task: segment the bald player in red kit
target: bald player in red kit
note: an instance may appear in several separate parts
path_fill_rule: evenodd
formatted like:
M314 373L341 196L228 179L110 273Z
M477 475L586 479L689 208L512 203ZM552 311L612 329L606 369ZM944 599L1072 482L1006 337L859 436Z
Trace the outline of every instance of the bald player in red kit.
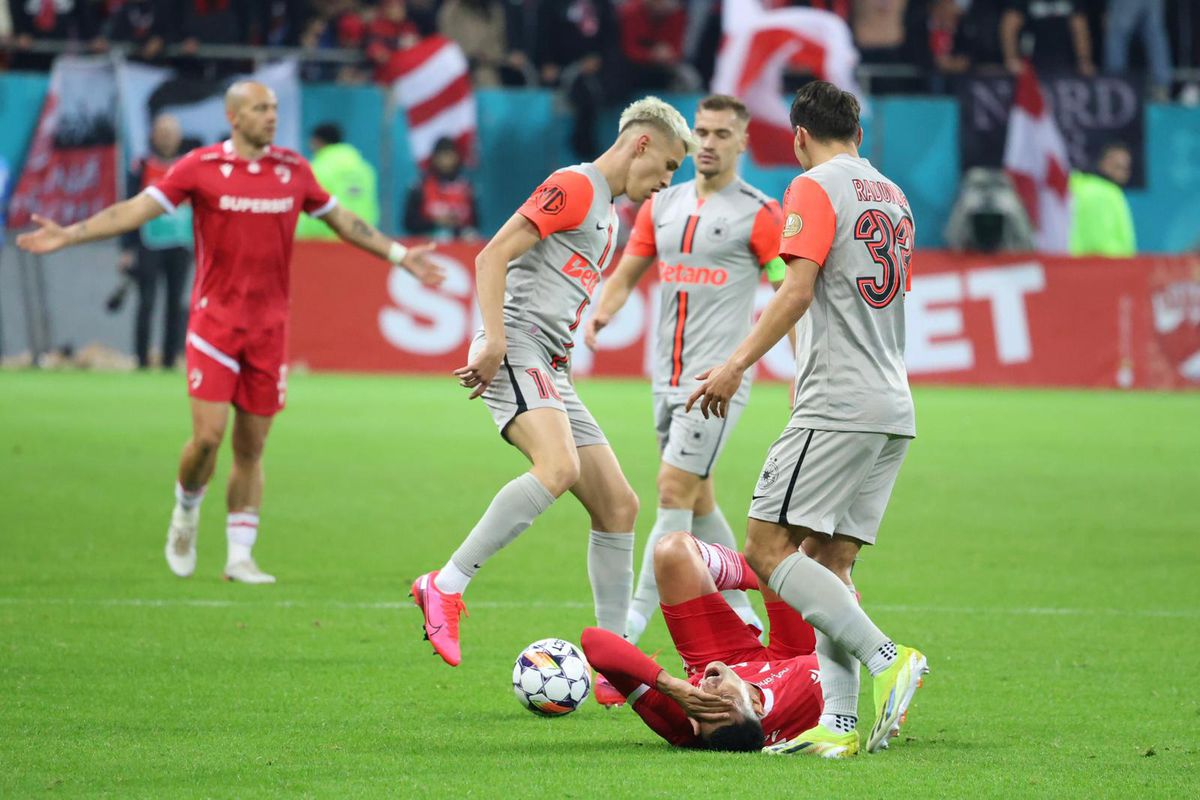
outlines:
M197 272L190 309L186 348L188 389L191 400L192 435L183 448L165 554L171 571L184 578L195 570L199 508L233 409L233 464L227 491L227 579L253 584L274 583L274 577L261 571L250 553L256 538L263 487L262 454L274 415L283 408L285 399L290 260L296 222L301 211L321 219L345 241L404 268L428 286L440 284L443 273L425 256L431 246L405 248L338 204L317 182L307 161L297 153L273 145L278 115L276 94L264 84L246 81L232 84L224 99L232 137L221 144L198 148L179 160L162 179L132 198L105 209L83 222L65 227L35 215L38 229L18 236L18 247L40 254L119 235L189 201L193 208Z

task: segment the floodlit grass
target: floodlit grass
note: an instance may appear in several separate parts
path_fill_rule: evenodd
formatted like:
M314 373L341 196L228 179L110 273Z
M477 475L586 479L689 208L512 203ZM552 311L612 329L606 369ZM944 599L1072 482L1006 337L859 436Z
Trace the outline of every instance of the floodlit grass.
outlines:
M918 430L879 539L855 572L866 608L887 633L925 649L933 668L901 738L884 754L843 763L673 751L626 709L608 712L591 703L563 720L538 719L519 707L509 688L512 660L527 642L551 635L575 640L592 619L585 565L587 517L569 496L486 566L468 592L462 667L446 668L422 639L407 588L415 575L441 565L502 484L525 468L519 455L500 441L483 406L467 402L449 379L298 375L267 449L268 484L257 558L281 580L274 588L223 584L223 489L227 452L204 505L198 573L186 582L170 575L161 557L178 450L188 432L182 376L9 372L0 380L0 795L216 796L627 797L1194 797L1200 795L1200 510L1200 397L1188 395L922 389L917 392ZM583 381L579 390L605 429L643 502L639 536L653 525L655 454L648 387L640 382ZM760 385L716 473L722 505L738 532L757 473L788 412L785 389ZM676 668L662 621L655 619L642 644Z

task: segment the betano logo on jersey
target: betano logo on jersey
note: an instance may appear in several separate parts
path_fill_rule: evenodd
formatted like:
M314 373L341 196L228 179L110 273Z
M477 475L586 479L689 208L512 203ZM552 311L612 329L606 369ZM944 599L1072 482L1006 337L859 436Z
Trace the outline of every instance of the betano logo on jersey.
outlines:
M661 282L694 285L706 285L721 286L727 283L729 278L728 271L722 268L691 267L680 264L672 265L659 261L659 277Z
M289 213L294 209L295 197L273 198L255 198L221 195L219 199L219 207L221 211L244 212L256 214L284 214Z

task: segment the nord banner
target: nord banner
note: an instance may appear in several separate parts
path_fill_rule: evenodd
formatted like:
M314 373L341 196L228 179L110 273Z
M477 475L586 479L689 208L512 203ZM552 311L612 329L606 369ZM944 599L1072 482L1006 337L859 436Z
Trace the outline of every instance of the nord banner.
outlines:
M1131 187L1145 187L1144 125L1143 100L1139 85L1125 77L1108 75L1090 78L1067 75L1039 74L1039 79L1057 123L1065 139L1073 169L1090 169L1103 145L1117 140L1128 146L1133 157ZM963 169L977 166L1000 167L1004 149L1009 111L1012 105L1015 82L1011 76L967 76L959 85L959 142Z
M913 383L1175 389L1200 388L1200 257L1149 257L1125 260L1053 258L1030 256L986 257L923 250L914 255L913 288L906 296L908 369ZM322 370L445 373L465 364L468 343L480 322L475 300L473 263L480 244L441 244L435 254L447 271L447 280L437 291L422 287L408 275L338 243L297 242L293 268L292 363ZM622 311L602 333L597 353L580 344L571 351L575 375L646 376L653 344L657 276L651 271ZM784 341L762 361L759 378L791 380L794 361ZM758 311L770 300L771 290L765 283L758 291Z

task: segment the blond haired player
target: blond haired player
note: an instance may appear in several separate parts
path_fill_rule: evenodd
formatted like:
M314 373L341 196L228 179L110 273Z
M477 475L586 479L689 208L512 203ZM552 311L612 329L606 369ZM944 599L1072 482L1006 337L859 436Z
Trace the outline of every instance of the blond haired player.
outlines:
M571 490L592 518L587 560L598 626L623 635L632 591L633 528L639 504L600 428L578 396L569 375L570 354L579 325L616 246L617 220L612 200L623 194L638 202L667 187L686 155L695 149L693 137L679 111L650 96L629 106L620 117L618 138L597 160L562 169L548 177L481 251L476 260L478 301L484 326L471 345L467 365L454 372L473 397L482 397L503 437L529 458L531 469L502 487L473 529L441 569L420 576L412 585L413 600L423 609L425 634L438 654L453 667L461 662L459 623L465 589L483 563L520 534L563 493Z
M192 434L181 455L173 512L164 553L170 570L180 577L189 577L195 569L200 506L228 425L230 404L234 407L232 439L233 463L227 490L227 579L253 584L274 583L275 577L260 570L251 554L257 537L263 486L262 455L274 415L283 408L286 394L286 352L291 248L300 211L322 220L347 243L403 266L428 285L440 284L443 273L424 256L429 245L408 250L342 207L319 185L307 161L297 153L274 145L279 106L273 90L258 82L234 82L225 95L225 111L232 133L226 142L196 149L175 163L163 178L134 197L103 210L87 220L65 228L35 215L39 229L17 237L19 247L41 254L133 230L189 201L194 213L196 272L186 343L188 389L191 400Z
M689 400L707 414L725 417L745 371L804 316L797 348L797 386L793 413L786 429L770 450L751 501L745 557L760 579L816 628L824 706L818 725L771 751L845 757L858 753L857 704L860 661L873 674L876 718L865 743L869 753L880 750L898 729L927 664L919 651L896 644L876 627L856 603L849 570L862 544L872 545L916 424L904 361L904 301L914 240L913 215L903 192L857 153L862 136L857 99L829 83L817 80L798 91L791 109L795 154L804 171L787 190L780 255L788 265L784 282L751 332L726 362L698 376L704 381Z
M653 264L658 272L659 313L653 366L653 409L661 456L657 479L658 505L654 526L646 543L626 633L636 644L659 603L653 563L655 544L671 531L689 531L702 541L737 549L733 533L716 503L712 471L748 400L751 380L745 377L726 417L707 419L697 411L685 412L684 405L697 384L694 375L725 360L751 327L756 293L765 273L774 283L782 280L785 268L778 255L782 216L780 205L737 176L738 158L746 149L749 114L743 102L726 95L711 95L699 101L693 130L698 144L695 179L669 187L641 206L631 238L613 275L606 280L594 312L585 327L585 341L594 349L596 336L622 307L637 283ZM764 628L742 591L725 593L730 606L747 624Z

